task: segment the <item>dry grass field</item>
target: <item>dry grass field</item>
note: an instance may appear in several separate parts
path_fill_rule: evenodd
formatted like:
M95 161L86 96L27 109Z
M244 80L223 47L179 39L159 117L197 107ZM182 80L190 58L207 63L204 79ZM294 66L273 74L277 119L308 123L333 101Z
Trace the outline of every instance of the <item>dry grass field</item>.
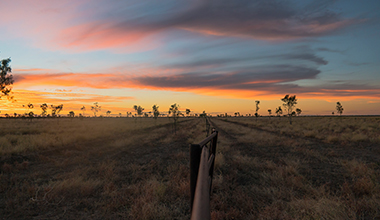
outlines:
M166 118L153 119L149 118L94 118L76 119L61 118L57 119L40 119L32 121L17 119L0 119L0 219L190 219L189 200L189 144L201 141L205 136L205 120L200 118L180 118L177 134L173 134L172 123ZM212 219L380 219L380 117L295 117L291 126L285 118L211 118L212 124L219 132L211 205Z

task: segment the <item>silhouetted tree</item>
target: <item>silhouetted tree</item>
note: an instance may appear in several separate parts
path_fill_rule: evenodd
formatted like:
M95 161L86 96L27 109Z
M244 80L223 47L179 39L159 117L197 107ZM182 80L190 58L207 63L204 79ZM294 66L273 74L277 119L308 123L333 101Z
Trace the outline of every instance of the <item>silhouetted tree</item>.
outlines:
M287 111L289 119L290 124L292 124L292 117L293 109L297 103L297 100L296 95L292 96L291 97L289 94L285 95L285 97L280 100L284 102L283 106Z
M182 114L179 109L180 106L175 103L171 105L168 112L169 116L171 114L173 118L174 122L174 130L176 134L176 128L178 119L181 114L182 116Z
M101 111L101 106L99 106L98 102L95 102L93 106L91 106L91 111L93 111L94 115L95 118L97 113L97 112Z
M107 116L110 117L111 111L109 109L106 113Z
M274 112L278 115L276 116L281 116L279 115L283 114L283 111L280 105L277 109L276 107L276 112Z
M188 117L191 111L190 109L186 109L186 114Z
M86 110L85 106L82 106L80 110L83 112L82 116L85 116L85 112Z
M10 95L12 90L11 85L13 84L14 80L13 81L13 76L10 74L12 70L9 64L10 64L11 60L12 59L8 58L0 61L0 100L1 98L1 97L5 96L9 99L7 100L13 100L13 96Z
M337 102L336 109L338 114L339 113L341 117L341 113L342 114L344 109L343 108L340 102Z
M52 117L56 117L63 108L63 104L56 106L55 105L51 105L50 107L51 109L51 113Z
M74 111L70 111L68 115L70 118L74 118L75 116L75 115Z
M271 116L272 112L271 108L270 110L269 108L268 111L269 116Z
M152 106L153 114L155 120L157 120L158 117L160 113L158 109L160 107L156 105L156 104Z
M143 114L144 108L143 108L140 106L134 105L133 107L134 109L137 113L137 115L141 116Z
M258 101L255 101L256 105L256 114L255 112L256 120L257 120L258 115L259 117L258 111L260 108L259 107L260 101L256 100Z
M48 107L49 106L45 103L44 103L40 105L41 111L42 109L41 116L46 116Z
M302 112L303 111L299 108L296 109L296 114L299 116Z
M126 112L128 118L130 115L132 115L132 112Z
M26 107L26 111L25 114L28 115L29 115L29 113L34 107L35 106L31 103L26 104L28 105L22 105L25 109Z

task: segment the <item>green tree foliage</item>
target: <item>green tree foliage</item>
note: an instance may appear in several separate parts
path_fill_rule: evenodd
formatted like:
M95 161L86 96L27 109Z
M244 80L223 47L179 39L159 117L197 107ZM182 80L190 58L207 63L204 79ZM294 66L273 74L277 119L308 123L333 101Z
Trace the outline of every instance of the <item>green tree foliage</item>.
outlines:
M95 102L93 106L91 106L91 111L93 111L94 115L95 118L96 116L99 111L101 111L101 106L99 106L98 102Z
M288 114L290 124L292 124L292 122L293 110L296 104L297 104L297 100L296 95L292 96L291 96L288 94L283 98L280 100L284 102L283 105L284 108L287 112L287 116Z
M137 115L141 116L143 114L144 108L139 105L140 106L135 105L134 104L133 109L136 111Z
M1 98L1 97L5 96L9 99L7 100L13 100L13 96L11 96L11 89L12 91L11 85L13 84L14 80L13 81L13 76L10 74L12 70L9 64L10 64L11 60L12 59L8 58L0 61L0 100Z
M339 113L341 117L341 114L342 114L344 109L343 108L340 102L337 102L336 107L337 113Z

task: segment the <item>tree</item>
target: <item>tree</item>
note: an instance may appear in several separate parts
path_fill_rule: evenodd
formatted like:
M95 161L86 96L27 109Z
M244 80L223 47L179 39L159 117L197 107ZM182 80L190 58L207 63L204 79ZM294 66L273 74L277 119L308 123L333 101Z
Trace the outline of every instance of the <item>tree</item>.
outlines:
M84 113L81 115L85 116L85 112L86 110L85 106L82 106L80 110Z
M299 108L296 109L296 114L299 116L302 112L303 111Z
M24 105L22 106L26 108L26 113L24 114L28 115L30 115L28 114L32 111L30 110L34 108L34 105L31 103L26 104L28 105Z
M180 115L182 115L182 114L179 109L180 106L175 103L171 105L168 112L169 116L171 114L173 118L174 122L174 128L176 134L176 129L177 121Z
M191 111L190 109L186 109L186 114L188 117Z
M70 111L68 115L70 118L74 118L75 116L75 115L74 111Z
M339 113L341 117L341 113L342 114L344 109L343 108L340 102L337 102L336 109L338 114Z
M93 106L91 106L91 111L93 111L94 115L95 118L97 113L97 112L101 111L101 106L99 106L98 102L95 102Z
M111 111L109 109L106 113L107 116L110 117Z
M272 110L270 109L268 109L269 116L271 116L272 112Z
M11 86L13 83L14 82L13 77L10 73L12 72L10 65L11 60L12 59L8 58L0 61L0 100L1 98L1 97L5 96L9 99L7 100L13 100L13 96L9 95L11 94L12 87Z
M259 117L258 111L260 108L259 107L260 101L256 100L258 101L255 101L256 105L256 114L255 112L256 120L257 120L258 115Z
M158 106L156 104L152 106L153 114L154 118L157 119L160 113L158 109L160 107Z
M297 100L296 95L292 96L291 96L288 94L283 98L280 100L284 102L283 105L284 109L287 110L288 115L290 124L292 124L292 116L293 110L296 104L297 104Z
M42 109L41 116L46 116L48 107L49 106L45 103L44 103L40 105L41 111Z
M277 109L276 107L276 112L274 112L278 115L276 116L281 116L279 115L283 114L283 111L280 105Z
M128 118L130 115L132 115L132 112L126 112Z
M52 117L56 117L63 108L63 104L57 106L53 105L50 106L51 110Z
M144 108L143 108L140 106L134 105L133 107L134 109L137 113L137 115L141 116L143 114Z

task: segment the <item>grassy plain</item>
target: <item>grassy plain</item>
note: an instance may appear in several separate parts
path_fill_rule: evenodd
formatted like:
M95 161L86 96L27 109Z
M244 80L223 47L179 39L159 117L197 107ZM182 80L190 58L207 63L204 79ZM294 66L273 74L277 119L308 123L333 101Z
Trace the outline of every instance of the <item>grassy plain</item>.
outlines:
M58 119L38 119L31 122L20 119L0 119L0 216L5 219L189 219L189 144L201 141L205 136L205 120L198 118L180 118L178 134L173 134L172 123L166 118L160 118L156 121L150 118L87 118L83 120L62 118ZM286 118L232 118L211 118L212 125L220 132L218 144L211 202L212 219L380 219L380 117L296 117L290 126Z

